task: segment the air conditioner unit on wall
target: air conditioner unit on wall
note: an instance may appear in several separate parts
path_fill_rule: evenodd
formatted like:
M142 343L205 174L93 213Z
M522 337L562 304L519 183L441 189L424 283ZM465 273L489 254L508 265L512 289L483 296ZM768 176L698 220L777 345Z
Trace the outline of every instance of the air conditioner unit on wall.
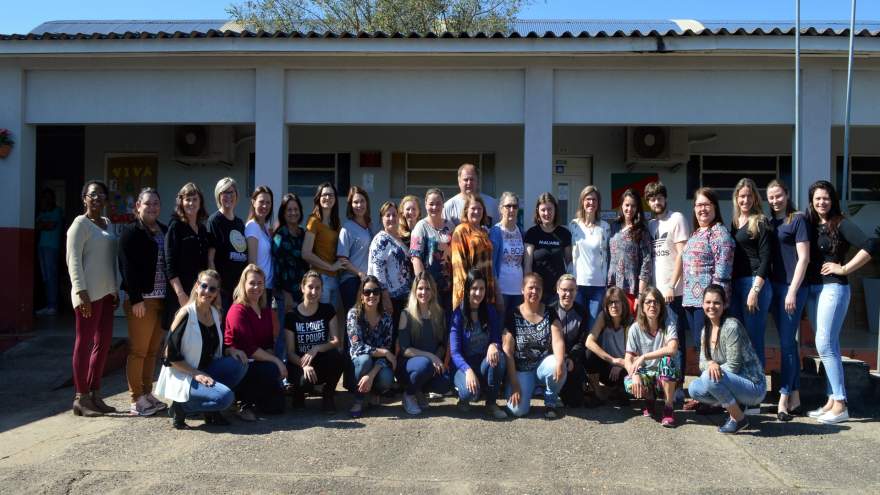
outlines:
M642 165L675 166L683 164L689 160L688 137L687 127L636 126L627 128L626 152L625 159L627 165Z
M230 126L185 125L174 127L174 161L186 166L198 165L221 164L227 166L234 166L234 129Z

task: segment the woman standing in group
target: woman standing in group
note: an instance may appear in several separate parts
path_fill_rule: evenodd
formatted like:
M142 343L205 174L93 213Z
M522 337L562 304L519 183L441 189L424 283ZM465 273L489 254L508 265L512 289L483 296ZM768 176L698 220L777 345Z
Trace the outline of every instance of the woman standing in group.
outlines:
M278 310L279 322L284 322L286 313L290 312L298 304L303 300L301 285L303 275L309 268L302 255L302 248L304 240L304 231L301 226L302 216L302 205L298 196L292 193L283 195L278 211L278 225L273 234L272 243L272 253L274 280L274 288L273 292ZM275 347L276 355L283 360L287 357L285 332L280 332Z
M384 306L391 309L393 322L399 322L401 312L406 304L412 284L412 277L408 246L403 243L398 236L398 212L395 204L389 201L384 203L379 210L383 228L372 240L369 249L368 274L376 277L380 281Z
M848 276L866 264L871 258L869 240L861 230L841 212L838 195L832 184L828 181L820 180L811 185L808 192L809 202L807 216L811 225L811 249L807 277L810 286L807 307L809 316L815 330L816 347L825 370L828 399L825 405L807 414L825 424L836 424L849 419L842 361L840 350L840 334L850 300L850 290ZM859 250L849 261L844 260L850 246Z
M556 419L561 416L557 405L558 395L565 382L567 374L565 363L565 344L559 320L553 313L551 308L542 303L542 294L544 283L539 274L533 272L524 276L522 289L524 301L521 305L508 311L505 320L503 336L503 348L507 361L507 374L508 408L513 415L519 417L525 416L529 412L531 399L536 385L540 384L544 388L545 418Z
M768 314L772 298L772 288L768 281L771 263L771 236L770 227L764 214L756 184L751 179L743 178L735 186L733 196L733 217L730 231L735 243L732 278L733 284L732 304L730 308L731 314L739 319L747 330L751 341L762 367L765 365L765 356L764 341Z
M577 217L571 221L569 227L572 237L573 272L576 278L578 292L576 301L588 311L588 327L591 328L602 308L602 303L607 286L609 243L611 236L611 229L607 222L599 218L601 207L601 197L598 188L589 184L580 192Z
M774 179L767 187L767 199L772 214L771 245L771 265L770 280L772 284L773 301L771 307L775 325L779 333L781 358L781 382L777 416L780 421L790 421L800 410L799 381L800 369L799 347L796 339L802 313L808 294L808 284L804 283L805 275L810 259L810 238L806 217L801 213L796 211L785 184Z
M342 262L337 260L336 254L340 228L340 222L336 206L337 196L335 187L330 182L324 182L317 187L313 200L314 205L313 210L307 221L306 230L302 250L303 259L322 276L323 293L320 302L335 306L339 292L338 272L342 267Z
M522 295L521 290L523 274L523 263L525 251L522 232L517 223L517 218L519 207L519 199L517 195L511 192L503 192L500 198L500 221L489 230L489 238L492 244L493 259L492 266L503 308L510 308L522 304Z
M319 303L323 291L321 275L314 271L308 271L301 279L302 302L292 307L285 319L284 332L286 340L288 380L293 390L292 404L294 408L305 407L305 393L311 391L315 385L323 384L322 393L322 410L327 413L335 413L335 391L343 370L343 358L339 351L341 344L341 334L337 321L335 308L331 304Z
M455 370L453 375L459 398L459 409L468 410L470 403L479 399L482 391L485 395L487 412L496 419L503 419L508 416L497 405L497 398L507 370L506 358L502 351L501 322L494 306L486 303L486 283L484 275L479 270L469 270L465 285L465 297L461 306L454 310L449 338L451 360Z
M653 255L650 234L647 228L643 213L642 201L637 191L628 188L622 195L617 220L612 229L613 234L609 242L609 265L607 282L609 286L617 286L626 292L630 309L635 310L635 303L637 298L653 280Z
M284 398L280 380L287 377L287 367L273 352L274 344L272 314L271 308L268 304L264 273L256 264L248 264L242 274L234 292L234 302L227 313L225 323L224 344L230 354L234 350L242 351L250 361L247 373L236 388L236 393L239 403L237 413L242 420L249 421L256 420L254 407L268 414L277 414L284 411Z
M628 331L633 321L625 293L617 287L612 287L607 289L603 303L603 311L597 319L586 340L586 348L590 353L585 365L591 387L598 392L599 388L599 381L617 393L619 399L623 399L624 381L627 374L625 358L625 353Z
M347 198L347 208L346 212L347 220L343 223L339 236L336 253L337 259L341 261L343 270L339 279L340 293L344 311L349 309L355 304L355 298L361 282L367 275L369 260L369 248L375 232L371 222L370 204L367 192L359 186L352 186L349 190Z
M405 360L399 365L405 386L403 404L405 411L412 415L420 414L429 404L424 392L428 391L441 394L449 390L449 384L445 374L444 359L446 355L446 324L445 315L437 301L436 286L428 273L422 272L412 284L406 308L400 316L399 331L399 344L400 354Z
M684 282L684 293L682 302L695 345L699 342L699 333L704 325L704 314L702 308L702 293L709 284L718 284L726 289L729 302L731 291L731 279L733 264L734 242L724 225L719 208L718 196L712 188L704 187L695 191L692 224L695 228L688 240L682 255L682 270Z
M191 292L199 273L208 268L208 233L205 224L207 216L204 206L204 197L197 185L191 182L184 185L177 194L175 210L172 214L165 242L166 270L169 286L165 300L165 312L163 328L170 328L178 309L186 305L191 298L187 290Z
M739 405L750 406L760 404L766 392L766 378L761 364L750 342L748 334L737 318L727 316L725 309L727 302L725 289L715 284L711 284L704 290L703 301L703 310L705 314L705 327L701 329L700 365L701 375L689 385L690 396L701 402L714 406L719 405L727 410L729 417L725 424L717 429L722 433L735 433L749 425L749 420Z
M67 233L66 250L66 260L72 287L71 292L72 305L75 311L75 339L72 362L75 397L72 410L75 415L90 417L117 411L105 404L100 395L101 380L112 338L113 320L113 311L118 303L116 259L117 255L117 238L108 219L102 215L108 194L108 187L102 182L92 179L83 186L81 197L85 212L75 218Z
M419 200L415 195L407 195L402 198L399 204L399 228L398 233L400 238L405 245L409 248L411 241L411 234L416 225L421 218L421 208Z
M233 388L242 380L248 368L247 356L239 350L229 349L224 357L219 298L219 274L213 270L205 270L200 273L192 287L188 300L177 313L172 321L164 363L156 387L156 393L172 401L170 412L174 429L188 429L185 420L187 414L204 413L206 424L221 425L230 424L220 413L234 402Z
M381 296L381 286L377 278L368 274L361 285L356 303L348 312L346 326L356 383L355 399L349 414L355 419L363 415L365 396L369 396L369 403L379 405L379 395L390 389L397 364L397 359L392 346L393 323L389 308L385 308Z
M126 371L131 399L130 414L134 416L150 416L168 407L151 393L153 384L156 358L163 336L164 300L167 288L165 249L166 226L158 221L160 210L160 197L155 189L145 188L138 195L135 205L135 221L126 226L120 235L119 250L119 261L122 278L121 288L127 292L128 300L123 304L128 322L129 352L126 364Z
M528 274L533 272L539 274L543 284L542 291L544 304L552 303L556 297L554 289L556 282L562 274L566 273L566 267L572 260L572 237L570 232L558 223L558 204L556 198L548 192L540 195L536 203L534 221L535 225L526 232L525 239L524 273Z
M412 237L410 247L410 254L415 276L426 270L437 283L438 291L438 299L441 307L448 315L452 310L452 300L451 237L456 225L442 217L444 200L443 192L436 188L430 188L425 195L425 208L427 216L418 222L412 232Z
M665 402L661 423L663 427L675 427L673 407L675 392L681 373L675 358L678 351L677 329L674 318L669 318L664 296L655 287L648 287L640 298L636 321L631 325L626 337L625 364L628 374L624 382L626 392L638 399L644 399L646 404L642 412L643 416L649 417L653 416L656 396L662 394Z
M451 243L453 278L453 296L452 300L453 308L458 308L464 299L465 295L464 287L468 272L472 269L477 269L483 274L487 287L486 299L489 304L496 304L496 291L495 276L493 268L493 246L488 234L486 226L488 219L483 200L479 195L466 195L464 202L461 222L454 230Z
M266 186L259 186L254 191L251 197L248 219L245 225L245 235L248 246L248 263L257 265L263 272L265 276L265 288L267 300L271 306L274 277L273 269L271 227L274 197L271 189Z
M233 178L225 177L217 182L214 191L214 196L219 210L208 217L207 228L210 243L208 251L208 267L217 271L221 278L221 301L224 312L228 310L232 303L234 289L248 260L247 243L244 234L245 226L243 221L235 215L234 211L239 198L237 184Z

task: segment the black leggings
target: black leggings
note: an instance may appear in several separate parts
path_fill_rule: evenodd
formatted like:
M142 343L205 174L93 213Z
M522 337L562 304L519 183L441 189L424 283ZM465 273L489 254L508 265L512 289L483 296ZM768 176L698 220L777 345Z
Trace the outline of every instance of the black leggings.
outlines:
M315 370L317 381L313 384L305 378L302 367L293 363L289 360L287 364L288 374L288 381L293 388L295 394L303 394L312 390L314 385L324 384L323 393L325 397L332 396L335 390L343 371L343 357L335 348L327 351L318 353L313 359L311 365Z

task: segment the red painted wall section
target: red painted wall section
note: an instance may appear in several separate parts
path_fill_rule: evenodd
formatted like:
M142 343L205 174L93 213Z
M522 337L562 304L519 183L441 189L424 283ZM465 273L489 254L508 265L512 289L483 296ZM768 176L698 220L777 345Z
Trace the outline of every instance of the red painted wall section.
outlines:
M33 304L33 282L35 262L34 258L35 240L34 230L19 228L0 228L0 244L3 248L0 258L0 276L3 280L5 289L0 291L0 333L18 333L32 331L34 327Z

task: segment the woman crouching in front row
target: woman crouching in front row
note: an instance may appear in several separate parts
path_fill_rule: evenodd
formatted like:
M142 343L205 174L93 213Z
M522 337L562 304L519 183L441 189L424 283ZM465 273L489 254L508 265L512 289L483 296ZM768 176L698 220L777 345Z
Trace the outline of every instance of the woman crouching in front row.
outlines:
M200 273L191 291L188 303L177 311L169 334L165 359L156 388L158 394L173 401L170 410L174 428L186 429L185 417L189 414L203 413L206 424L223 425L229 424L220 412L230 406L234 399L233 388L241 381L247 370L247 357L242 351L229 348L223 357L222 335L220 327L219 274L213 270L205 270Z
M717 430L722 433L734 433L748 426L749 421L739 404L750 406L760 404L766 393L766 384L764 372L756 353L751 344L747 331L737 319L726 315L724 309L727 303L725 291L720 285L711 284L704 290L702 307L706 317L701 339L700 362L701 376L690 384L689 390L691 397L701 402L724 407L729 414L728 421Z

